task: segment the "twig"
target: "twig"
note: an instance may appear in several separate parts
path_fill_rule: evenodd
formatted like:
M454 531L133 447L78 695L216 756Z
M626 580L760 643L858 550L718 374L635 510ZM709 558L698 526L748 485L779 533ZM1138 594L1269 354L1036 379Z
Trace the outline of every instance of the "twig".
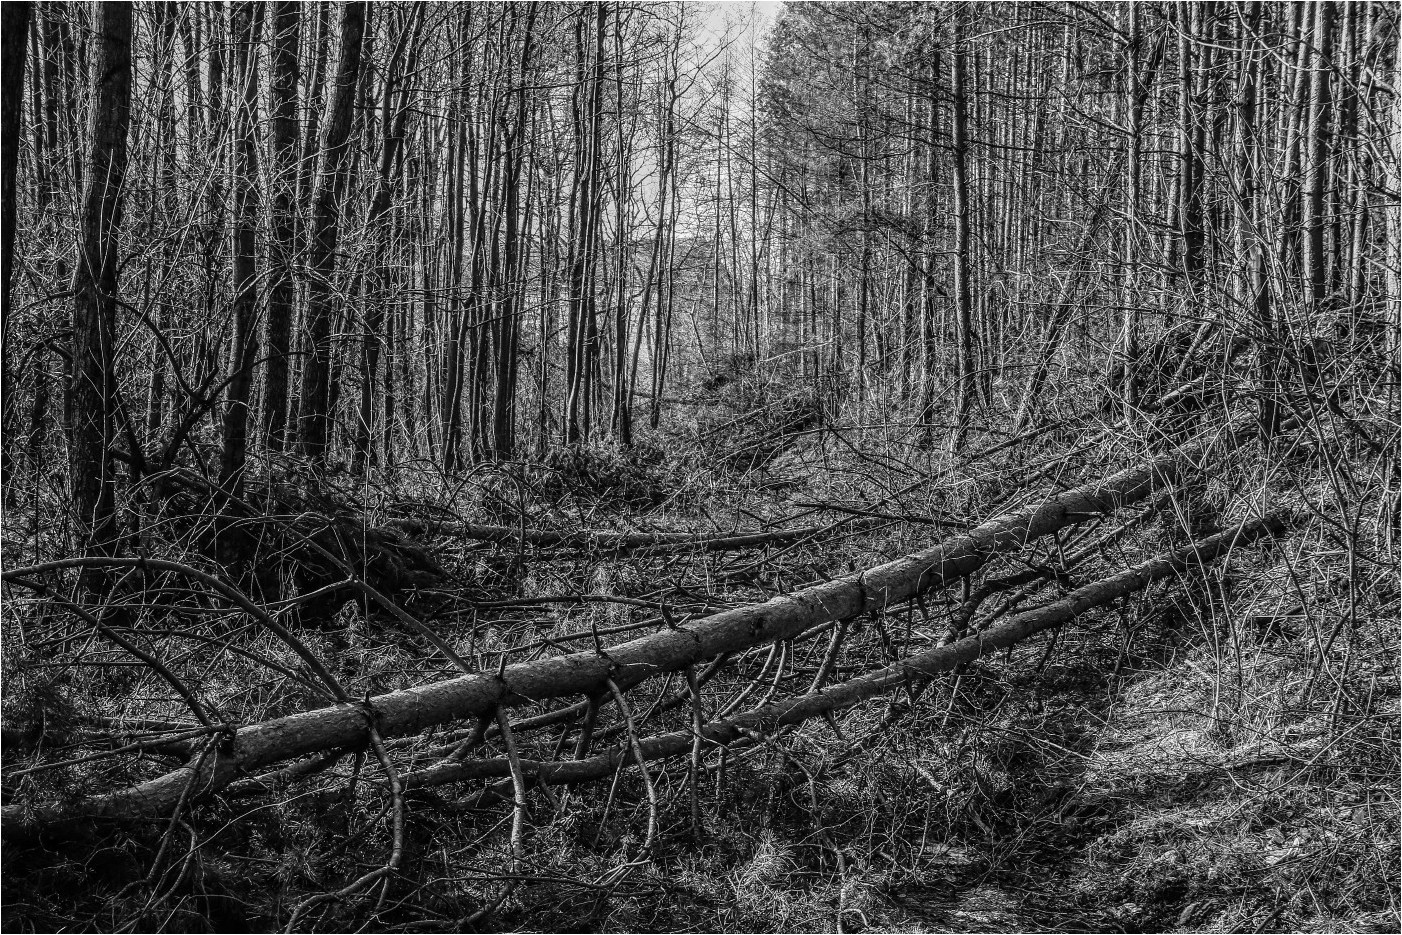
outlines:
M392 821L392 834L391 853L385 865L365 874L339 890L310 897L295 908L286 926L286 931L293 932L299 919L312 909L326 902L350 897L380 880L385 880L398 869L403 858L405 821L403 793L404 788L398 771L391 761L382 739L375 725L375 713L367 701L364 712L367 722L371 746L386 774L390 789ZM378 905L383 904L383 891Z
M511 875L501 893L489 904L478 909L465 919L462 928L468 928L494 912L520 884L521 879L519 875L524 852L524 831L527 789L525 775L520 760L516 743L505 711L499 708L496 712L495 720L503 740L511 770L513 794L513 813L510 834L511 862L509 871Z
M686 677L690 696L693 734L691 750L688 766L688 787L693 834L700 836L701 822L698 785L701 775L702 731L704 719L699 686L694 668L688 667Z
M142 557L84 556L52 561L0 573L2 580L15 582L32 581L33 576L49 571L70 568L93 568L112 567L150 569L170 572L188 577L205 584L217 591L270 630L297 654L329 689L336 700L347 703L351 698L313 652L299 639L250 600L242 591L217 577L185 564L162 559Z
M224 727L220 725L211 725L164 737L135 742L98 753L52 763L48 763L8 773L5 778L12 779L25 775L85 763L118 755L128 752L152 749L211 734L224 732Z
M17 571L4 576L11 582L48 596L50 600L60 604L113 642L148 666L171 686L205 728L213 727L214 723L203 709L203 705L194 694L160 659L146 652L122 636L80 605L58 594L48 586Z
M655 787L650 774L646 767L646 759L641 748L632 716L623 693L615 682L610 678L608 685L627 727L628 742L643 779L649 806L649 813L647 830L643 848L644 853L650 854L657 834L658 826L658 800Z

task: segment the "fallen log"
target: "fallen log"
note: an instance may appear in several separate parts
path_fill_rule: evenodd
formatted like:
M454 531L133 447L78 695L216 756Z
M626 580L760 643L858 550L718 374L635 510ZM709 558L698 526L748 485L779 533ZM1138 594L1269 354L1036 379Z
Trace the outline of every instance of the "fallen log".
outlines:
M986 630L912 656L877 671L788 700L767 705L736 718L705 724L698 733L706 744L725 745L855 705L910 682L928 679L1066 622L1175 573L1211 563L1239 547L1266 536L1280 536L1300 518L1288 512L1278 512L1239 525L1175 551L1163 553L1122 572L1078 588L1053 603L1019 614ZM605 778L634 760L633 745L625 743L592 757L569 761L520 761L527 774L536 781L551 784L577 784ZM510 765L504 757L459 763L447 763L402 775L404 789L423 788L477 779L502 778L510 775ZM697 732L687 728L638 741L645 761L688 755Z
M878 612L973 573L993 557L1092 516L1116 510L1170 484L1209 450L1212 442L1203 440L1135 467L1047 497L1039 503L997 517L926 550L761 603L732 609L596 651L582 651L384 694L358 703L343 703L246 726L191 764L130 788L49 806L7 805L0 814L7 835L23 834L63 823L165 817L188 795L206 795L271 764L336 748L361 749L370 742L369 715L382 738L391 739L457 720L481 717L498 709L572 695L596 696L607 690L610 681L625 690L659 674L679 671L719 655L794 637L815 624ZM1226 442L1232 446L1252 433L1251 423L1226 431Z
M464 522L428 523L419 520L393 519L385 524L402 532L415 535L431 534L514 546L523 544L539 547L561 546L601 552L640 550L696 550L714 552L735 551L769 545L787 544L827 533L833 528L829 525L742 533L722 536L698 536L694 533L654 532L619 532L592 530L579 531L536 529ZM890 518L863 517L852 519L851 525L860 527L889 524Z

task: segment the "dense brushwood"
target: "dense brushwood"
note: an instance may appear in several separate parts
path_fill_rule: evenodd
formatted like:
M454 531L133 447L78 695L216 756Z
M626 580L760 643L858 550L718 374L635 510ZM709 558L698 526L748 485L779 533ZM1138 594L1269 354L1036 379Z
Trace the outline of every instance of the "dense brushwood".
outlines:
M343 704L239 728L225 744L202 753L191 765L134 787L56 806L7 805L3 820L13 831L102 818L130 819L164 815L192 790L205 794L222 789L238 778L282 760L338 748L362 748L369 742L371 721L383 737L399 737L437 725L487 715L495 709L577 694L598 695L611 683L626 689L661 673L678 671L722 654L790 638L816 624L884 610L974 572L994 556L1081 521L1116 510L1172 483L1215 446L1210 438L1071 490L1043 498L1036 504L986 521L968 532L912 555L760 603L727 611L596 651L576 652L377 696L359 704ZM1227 432L1222 440L1230 446L1248 435L1247 427ZM26 569L5 573L24 576Z

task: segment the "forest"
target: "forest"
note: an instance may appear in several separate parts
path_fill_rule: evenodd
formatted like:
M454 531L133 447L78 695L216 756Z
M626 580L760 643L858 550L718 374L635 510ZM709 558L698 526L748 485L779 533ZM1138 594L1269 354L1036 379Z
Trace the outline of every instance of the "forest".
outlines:
M3 542L0 546L0 890L4 932L1194 932L1395 932L1399 929L1399 696L1402 200L1399 6L1382 2L1207 0L1188 2L391 2L6 0L3 12Z

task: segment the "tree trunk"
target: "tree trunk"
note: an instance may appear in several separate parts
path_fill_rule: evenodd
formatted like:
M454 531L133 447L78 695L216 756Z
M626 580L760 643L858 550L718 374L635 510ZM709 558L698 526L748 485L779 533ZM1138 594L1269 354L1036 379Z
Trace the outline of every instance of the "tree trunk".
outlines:
M1141 32L1138 6L1131 4L1127 9L1125 113L1127 118L1125 206L1126 220L1122 244L1123 279L1120 335L1112 371L1111 390L1119 399L1123 415L1132 413L1138 407L1140 378L1138 373L1140 300L1139 279L1139 241L1141 225L1140 199L1142 182L1141 161L1143 99L1141 91L1140 56Z
M13 417L15 403L10 358L11 339L9 331L9 317L12 306L13 263L16 221L16 180L26 59L26 47L33 4L26 1L6 4L3 9L3 78L4 94L0 114L0 210L3 215L3 243L0 264L3 268L3 309L0 313L0 398L3 402L3 414L0 418L0 483L9 483L11 468L11 448L16 435Z
M234 73L242 91L231 102L235 109L233 137L235 169L233 183L234 206L233 307L235 326L231 359L233 374L228 386L223 421L223 447L220 472L220 489L234 500L243 498L243 473L246 459L248 411L257 349L258 284L256 231L260 197L255 130L259 95L256 48L261 30L262 12L252 0L243 0L234 6L234 34L236 53Z
M955 424L950 441L952 450L958 451L964 443L975 393L975 339L973 331L970 273L970 210L967 171L967 109L965 89L966 51L964 44L964 7L957 7L953 19L953 69L951 95L953 113L951 132L953 167L955 242L954 247L954 293L958 338L955 404Z
M1324 311L1328 288L1325 243L1326 226L1325 203L1326 180L1329 170L1330 96L1333 2L1324 0L1315 4L1315 15L1312 37L1311 88L1304 144L1305 176L1302 218L1305 235L1303 267L1309 285L1310 323L1318 322Z
M1204 237L1201 193L1203 124L1200 105L1196 98L1198 76L1194 53L1197 35L1202 23L1202 4L1186 4L1179 7L1179 67L1180 71L1179 106L1179 233L1183 252L1182 257L1183 271L1190 289L1195 287L1204 266Z
M520 331L518 297L524 289L516 281L524 275L520 187L522 171L525 161L525 135L530 116L528 86L538 5L533 1L528 7L519 62L514 120L506 145L506 165L503 175L505 225L502 294L499 313L496 369L497 375L492 411L492 454L499 459L507 459L513 456L515 437L515 402ZM529 232L528 218L524 230Z
M404 22L386 68L380 103L382 140L375 193L365 220L365 227L374 234L372 267L366 287L365 325L361 351L361 381L352 469L359 474L374 457L374 429L379 363L385 338L386 306L391 302L388 284L387 259L393 244L394 225L389 211L394 197L399 188L400 151L403 144L409 112L409 90L402 90L396 99L401 70L401 59L418 35L422 8L417 6L413 20Z
M96 4L93 98L89 126L90 145L80 224L80 246L72 284L74 299L66 403L73 512L80 547L85 553L110 554L116 551L115 473L112 457L119 378L114 357L123 195L128 157L127 140L131 103L133 6L122 1ZM86 575L85 585L90 591L102 587L100 575Z
M1238 194L1237 219L1238 262L1245 262L1238 296L1247 315L1249 327L1255 331L1258 414L1262 442L1268 446L1278 430L1279 418L1276 397L1277 388L1278 350L1273 341L1275 329L1272 319L1271 283L1267 263L1267 245L1259 232L1266 215L1258 186L1257 169L1263 153L1258 126L1258 114L1261 73L1259 57L1251 52L1254 43L1245 37L1238 79L1237 144L1238 148L1237 179ZM1261 21L1262 5L1260 0L1253 0L1246 12L1244 23L1248 36L1256 33Z
M272 451L282 451L287 444L288 390L292 331L295 317L296 285L293 276L298 249L297 233L298 89L300 74L300 4L291 0L278 0L273 6L269 99L271 129L269 183L272 188L270 228L272 235L269 257L267 356L263 393L263 425L266 446Z
M314 195L309 252L306 318L306 360L301 378L298 423L300 453L324 467L330 432L330 407L331 331L335 303L333 281L340 230L341 206L350 182L351 168L349 142L361 69L361 47L365 29L367 4L362 0L351 0L342 7L339 67L321 143L321 166Z
M1163 553L1115 575L1087 584L1044 606L1021 612L976 634L907 657L890 666L789 699L759 707L742 715L638 740L638 759L645 761L685 755L701 740L710 745L745 744L770 735L778 729L847 708L905 685L919 683L1016 644L1029 637L1069 622L1085 612L1142 590L1154 582L1204 566L1256 540L1283 533L1292 525L1293 516L1277 513L1243 523L1174 551ZM628 764L629 748L617 747L588 758L522 763L531 778L555 786L607 779ZM509 775L511 764L504 758L442 763L402 775L406 790Z

